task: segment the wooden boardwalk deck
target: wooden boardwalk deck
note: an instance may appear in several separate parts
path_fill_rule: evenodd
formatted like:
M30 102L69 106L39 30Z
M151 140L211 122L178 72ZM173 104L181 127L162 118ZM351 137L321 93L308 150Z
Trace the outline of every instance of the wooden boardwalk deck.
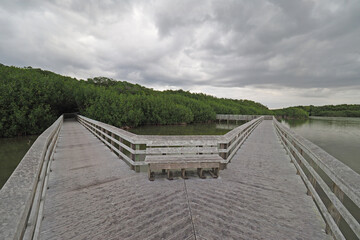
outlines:
M148 181L147 173L137 173L133 171L101 142L80 124L74 121L65 121L62 129L52 165L44 210L44 217L41 227L41 239L331 239L324 231L325 225L311 197L306 195L306 189L276 135L271 121L264 120L253 132L228 165L226 170L221 171L219 179L210 178L200 179L195 174L187 180L179 178L172 181L159 177L153 182Z

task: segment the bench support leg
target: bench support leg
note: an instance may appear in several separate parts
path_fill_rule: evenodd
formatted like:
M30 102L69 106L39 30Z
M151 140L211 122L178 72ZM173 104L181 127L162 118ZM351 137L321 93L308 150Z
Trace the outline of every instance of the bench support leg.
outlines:
M219 174L219 168L214 168L209 172L213 178L218 178Z
M169 180L173 180L173 178L171 170L168 169L167 172L167 177Z
M202 168L198 168L197 171L200 178L202 179L206 178L203 174L203 169Z
M150 181L154 181L154 172L151 172L151 168L149 166L148 168L148 177Z
M188 179L188 177L186 175L186 170L185 169L181 169L181 177L184 179Z

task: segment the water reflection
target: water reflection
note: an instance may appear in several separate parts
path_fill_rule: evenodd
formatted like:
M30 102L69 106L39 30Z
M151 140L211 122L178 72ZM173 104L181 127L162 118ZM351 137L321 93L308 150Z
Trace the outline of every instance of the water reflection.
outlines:
M309 120L307 119L296 119L288 120L282 119L281 122L285 123L286 126L290 128L294 128L299 127L305 124L309 124Z
M216 128L219 129L224 129L231 130L239 126L240 125L232 124L216 124Z
M37 136L25 136L27 137L5 138L0 138L0 190L15 169L25 154L31 146L35 140L36 140Z
M282 120L282 123L297 133L308 139L350 167L356 172L360 173L360 122L360 118L316 117L312 117L307 120Z
M232 129L238 126L234 124L224 124L208 123L204 124L203 122L198 124L178 125L167 125L153 126L155 125L142 126L135 128L129 129L130 132L140 135L222 135L226 133Z

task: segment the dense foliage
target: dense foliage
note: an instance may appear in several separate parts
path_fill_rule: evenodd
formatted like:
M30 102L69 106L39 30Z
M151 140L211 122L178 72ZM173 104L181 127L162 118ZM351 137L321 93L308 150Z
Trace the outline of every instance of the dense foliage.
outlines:
M147 124L172 124L214 121L217 114L241 114L258 115L273 114L289 118L305 118L309 116L337 116L360 117L360 105L314 106L302 106L285 108L271 111L262 104L247 100L239 100L219 98L203 94L195 94L181 90L173 91L157 91L124 81L117 81L103 77L97 77L86 81L64 76L40 69L11 67L0 64L0 137L9 137L19 135L39 134L63 113L70 112L78 112L83 115L120 127L129 126L137 126Z
M315 106L311 106L313 105L307 106L303 106L299 107L301 108L307 112L308 112L309 116L318 116L339 117L360 117L360 105L354 105L356 104L351 105L347 104L344 104L340 105L335 105Z
M299 107L289 107L288 108L273 110L274 114L275 115L284 118L290 118L297 119L308 118L308 113L303 109Z
M181 90L160 92L136 84L132 84L124 81L116 81L102 76L85 81L63 76L41 69L9 67L0 64L0 137L7 137L19 135L36 134L40 133L52 123L57 117L66 112L79 112L84 115L119 127L128 126L136 126L146 124L171 124L213 121L217 114L271 114L267 107L253 101L245 100L221 99L203 94L195 94Z
M309 116L316 116L339 117L360 117L360 105L352 104L354 105L345 104L340 105L336 105L314 106L313 105L307 106L300 106L285 108L283 109L273 110L274 114L280 116L284 118L305 118Z
M0 137L6 137L18 135L36 134L41 132L53 122L61 113L66 112L73 111L76 107L72 92L72 84L75 80L64 76L59 82L59 75L50 72L37 69L20 69L13 67L7 67L0 64Z

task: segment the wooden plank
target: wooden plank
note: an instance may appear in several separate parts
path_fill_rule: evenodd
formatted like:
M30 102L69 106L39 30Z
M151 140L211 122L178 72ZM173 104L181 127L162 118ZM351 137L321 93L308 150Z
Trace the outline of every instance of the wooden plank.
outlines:
M149 155L153 155L172 154L180 154L199 153L209 154L213 153L218 154L219 152L218 148L216 147L164 147L162 148L147 148L146 150L146 154Z
M145 158L145 162L148 163L153 163L172 162L177 162L181 161L186 162L202 162L213 161L221 163L224 160L218 155L215 154L211 155L166 155L146 156Z
M217 162L175 162L173 163L151 163L149 164L149 168L152 170L174 169L179 169L177 170L185 169L189 169L204 168L208 169L215 168L219 168L220 166L221 165Z

